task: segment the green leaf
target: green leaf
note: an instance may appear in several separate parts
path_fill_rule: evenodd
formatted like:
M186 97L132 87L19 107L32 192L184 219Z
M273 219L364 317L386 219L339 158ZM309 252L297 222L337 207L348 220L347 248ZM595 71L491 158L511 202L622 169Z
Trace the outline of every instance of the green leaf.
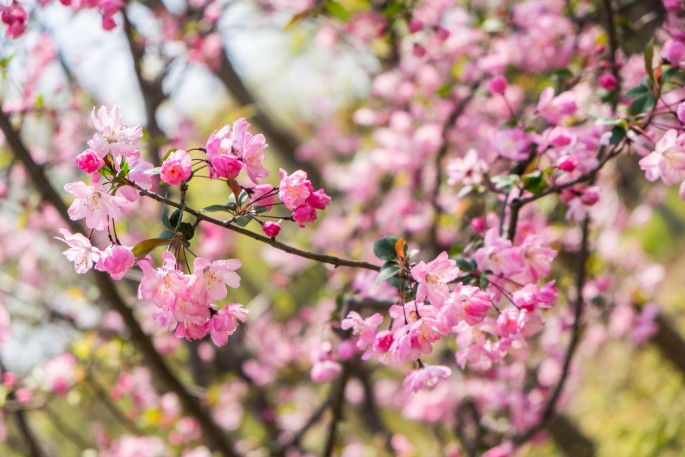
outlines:
M179 230L183 236L184 240L191 240L194 236L195 228L194 230L193 224L192 224L188 222L183 222L180 224L180 228Z
M201 209L200 212L215 212L228 211L231 209L226 205L221 205L218 204L214 205L210 205L206 207Z
M654 108L656 102L654 94L650 92L636 98L631 105L630 109L630 113L633 115L641 114L650 111Z
M647 43L644 54L645 69L650 81L651 81L652 85L655 85L655 78L653 66L654 51L653 46L654 46L654 42L653 38Z
M182 215L180 209L175 209L177 210L174 210L169 218L169 222L172 230L177 231L182 220Z
M397 256L395 249L396 242L400 239L397 237L391 236L387 236L383 238L378 240L374 243L373 252L379 259L388 261L391 260L395 260Z
M351 15L344 6L340 3L336 1L329 0L326 4L326 8L329 13L334 17L344 22L348 21L350 19Z
M610 144L613 145L619 144L622 140L626 137L627 133L624 127L618 125L613 127L611 131Z
M157 167L150 169L143 172L143 174L148 175L159 175L161 172L161 167Z
M249 196L248 193L244 190L242 190L239 196L239 202L240 206L242 206L246 203L245 202L249 200Z
M254 214L261 214L267 211L268 209L267 207L263 206L254 206L253 208Z
M252 217L248 215L242 215L244 216L240 216L236 217L236 222L240 227L244 227L248 225L252 219Z
M457 267L461 270L465 272L469 272L473 271L473 267L471 263L467 260L463 258L460 258L456 260Z
M437 95L441 98L447 98L450 94L451 93L453 88L452 84L448 83L446 83L438 88L436 92L436 96Z
M144 240L137 244L133 247L132 252L137 260L141 259L151 252L154 248L164 245L169 244L169 239L165 238L154 238L152 239Z
M457 199L461 199L468 195L473 190L473 186L465 186L459 190L456 196Z
M381 269L377 278L376 279L376 283L380 283L397 275L398 275L401 270L401 268L397 265L386 267Z
M296 24L311 14L315 11L315 8L308 8L294 15L284 27L284 31L286 31L293 27Z
M660 84L664 84L667 82L679 73L679 67L675 66L663 65L663 69L660 80Z
M489 284L489 280L486 275L485 273L481 273L480 277L479 278L478 287L481 289L485 289Z
M652 91L647 87L641 84L641 85L635 87L626 92L625 96L632 98L640 96L650 92Z
M495 187L500 190L509 191L516 185L520 182L520 177L517 175L511 174L513 175L501 175L491 178L492 183L495 184Z
M178 150L177 148L170 148L165 154L162 159L162 162L166 161L170 155L174 152Z
M169 219L169 217L167 211L167 206L165 203L162 208L161 216L163 225L169 230L171 231L175 231L175 224L173 227Z
M542 171L537 170L523 176L524 188L533 194L537 194L543 191L547 188L547 183L545 180Z

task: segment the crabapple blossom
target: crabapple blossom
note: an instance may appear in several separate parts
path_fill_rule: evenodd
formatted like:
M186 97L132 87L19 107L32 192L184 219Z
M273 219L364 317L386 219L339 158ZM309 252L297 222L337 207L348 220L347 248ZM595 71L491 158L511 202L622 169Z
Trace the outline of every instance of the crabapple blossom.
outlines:
M92 267L94 262L98 261L101 252L96 248L92 246L90 240L80 233L71 234L67 229L59 229L64 238L55 237L55 238L68 244L70 248L63 252L69 261L74 262L74 268L77 274L86 274Z
M185 150L176 150L164 161L160 173L160 177L162 181L171 186L180 184L185 181L190 177L192 170L192 164L190 155Z
M411 269L411 275L418 283L418 287L416 296L418 301L422 301L427 298L434 306L441 306L449 294L448 283L458 277L460 272L454 260L450 260L446 252L442 252L432 261L427 264L423 262L419 263Z
M88 149L76 157L75 161L80 170L86 173L93 173L99 170L105 166L105 162L92 149Z
M451 368L444 366L425 366L412 372L405 378L404 385L404 389L405 393L416 392L426 387L433 387L440 379L447 379L451 374Z
M69 217L75 221L85 218L86 227L100 231L106 229L110 219L117 220L122 216L121 210L128 203L126 199L122 197L114 195L110 195L107 189L101 183L93 182L89 185L79 181L80 182L69 183L64 186L64 189L76 197L68 210Z
M93 124L98 131L88 143L90 147L98 156L103 157L111 152L115 157L130 157L135 156L139 153L132 143L142 137L142 130L140 126L130 127L121 121L121 107L115 106L110 110L103 106L96 112L94 107L92 111L91 116Z
M237 288L240 284L240 276L234 271L242 266L242 262L237 259L212 261L199 257L194 260L193 268L194 272L188 283L188 288L194 299L198 301L207 303L224 299L227 295L227 291L226 287Z
M130 248L124 246L111 244L104 250L100 252L98 261L94 268L98 270L109 273L113 280L119 280L132 268L135 263L135 258Z
M640 168L646 172L646 178L650 181L654 181L661 178L664 183L668 185L675 184L685 179L685 138L674 129L669 129L657 143L654 151L639 161Z
M296 171L289 176L285 170L280 169L279 199L283 202L286 208L293 210L305 204L308 198L313 191L312 187L305 172L301 170Z

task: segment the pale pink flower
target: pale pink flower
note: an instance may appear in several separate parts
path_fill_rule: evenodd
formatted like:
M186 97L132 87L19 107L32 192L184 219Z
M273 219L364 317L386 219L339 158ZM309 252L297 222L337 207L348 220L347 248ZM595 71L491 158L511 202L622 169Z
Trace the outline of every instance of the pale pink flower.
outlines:
M654 181L660 177L666 185L671 185L681 181L685 178L685 140L682 135L678 137L678 131L674 129L669 129L657 143L654 151L639 161L640 168L645 171L647 180Z
M64 238L55 237L55 238L68 244L71 247L62 253L67 257L67 259L73 262L76 273L80 274L84 274L92 268L94 262L98 260L100 254L98 249L92 246L89 239L80 233L72 234L67 229L59 229Z
M685 44L677 40L670 39L664 43L661 54L662 58L663 58L673 65L679 66L685 58Z
M344 330L353 330L353 335L357 336L357 348L362 351L366 351L371 346L375 343L378 326L383 322L383 316L377 312L364 320L356 311L350 311L345 319L343 319L341 323L341 328ZM371 355L364 354L362 358L366 359Z
M449 295L449 289L447 284L458 277L460 272L456 265L456 261L449 259L447 252L443 252L432 261L427 264L423 261L419 263L411 269L411 275L418 283L418 287L416 296L416 300L421 302L428 298L431 303L435 306L441 306Z
M226 285L232 288L238 288L240 284L240 277L235 271L242 266L241 261L236 259L224 260L220 260L212 262L198 256L194 261L193 268L194 272L191 276L188 284L188 288L195 301L207 303L224 299L227 295Z
M478 153L475 149L469 149L464 157L452 160L447 165L446 173L449 185L455 185L470 186L480 184L482 180L482 175L487 169L487 163L481 159Z
M280 199L288 209L293 210L305 203L310 194L313 190L311 184L307 178L306 171L298 170L288 176L286 170L280 169L279 173L280 175L279 193L278 194Z
M180 297L188 297L188 283L189 277L181 273L176 267L176 259L172 252L166 251L162 254L163 266L155 270L149 257L138 261L143 273L138 290L138 299L150 299L159 307L166 311L170 310L175 304Z
M310 374L312 381L319 383L327 382L332 380L336 378L342 371L342 366L337 362L330 360L317 361L312 367Z
M110 110L103 106L98 111L96 116L94 107L92 111L91 116L93 124L98 131L88 143L91 147L100 157L104 157L109 152L116 156L130 157L135 156L139 153L132 143L142 137L142 129L140 126L130 127L121 120L120 106L115 106Z
M230 303L217 312L211 317L209 325L209 331L213 342L218 346L222 346L228 343L228 337L234 333L238 327L238 321L243 322L247 322L247 315L248 311L239 304L235 303Z
M168 158L164 162L161 168L160 175L161 180L170 185L178 185L185 181L190 177L192 170L192 160L189 154L184 150L179 149L170 154Z
M451 369L445 366L425 366L417 370L412 371L405 379L403 386L405 393L416 392L426 387L433 387L440 379L447 379L451 374Z
M127 200L122 197L110 195L105 187L101 184L94 182L89 186L82 182L67 183L64 187L66 191L77 197L68 210L69 217L74 221L85 218L87 227L100 231L106 229L108 225L108 217L114 220L121 218L121 209L127 204Z
M65 353L48 360L42 368L42 372L40 375L40 380L48 389L57 394L66 394L72 387L76 380L76 375L75 370L77 366L77 358L72 354Z
M500 130L496 131L490 141L491 147L501 156L509 159L515 161L525 160L530 154L530 150L531 140L528 134L522 128L511 128L513 129Z
M565 116L572 116L577 111L577 106L575 96L572 92L564 92L555 97L554 88L548 87L541 94L537 107L537 111L549 122L556 125Z
M119 280L132 268L135 263L135 257L132 252L131 249L124 246L110 244L105 250L100 253L100 257L95 267L97 270L109 273L113 280Z

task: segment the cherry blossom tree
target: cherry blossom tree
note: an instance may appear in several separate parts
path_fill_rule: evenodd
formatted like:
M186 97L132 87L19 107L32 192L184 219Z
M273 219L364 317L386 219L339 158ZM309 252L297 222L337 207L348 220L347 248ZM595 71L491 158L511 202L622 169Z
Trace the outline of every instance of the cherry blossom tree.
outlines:
M685 97L682 89L685 58L685 5L680 1L638 2L648 13L611 1L291 0L161 2L148 0L0 4L5 37L0 53L3 81L0 115L2 270L0 297L1 441L27 455L78 455L88 449L102 456L395 455L495 456L534 455L551 437L566 455L593 455L595 444L564 414L585 374L585 363L613 340L639 345L652 341L684 373L683 342L656 302L665 273L634 236L673 191L685 201ZM284 40L297 35L328 64L345 59L367 86L360 96L344 90L344 78L321 86L315 105L284 114L264 89L246 83L229 44L235 23L249 24ZM138 93L138 110L102 96L88 81L99 78L83 68L84 48L62 42L54 24L102 37L87 53L107 53L107 43L118 43L127 56L130 81L107 81ZM207 80L230 95L213 116L185 105L218 98ZM21 345L36 340L39 331L62 339L17 355ZM252 55L252 66L271 57Z

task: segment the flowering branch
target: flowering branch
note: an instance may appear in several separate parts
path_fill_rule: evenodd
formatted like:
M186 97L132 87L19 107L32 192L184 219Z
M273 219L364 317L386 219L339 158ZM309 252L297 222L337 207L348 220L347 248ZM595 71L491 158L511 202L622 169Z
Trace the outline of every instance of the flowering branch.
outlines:
M148 197L159 202L164 203L174 208L181 209L185 212L192 215L198 219L230 230L246 236L288 253L301 257L332 265L339 267L343 266L366 269L374 271L380 271L380 267L367 262L350 260L329 255L319 254L303 250L286 244L235 225L232 220L224 221L208 216L200 211L194 209L182 204L166 198L154 192L148 190L138 185L134 182L128 180L127 185L133 186L139 191L140 195Z

